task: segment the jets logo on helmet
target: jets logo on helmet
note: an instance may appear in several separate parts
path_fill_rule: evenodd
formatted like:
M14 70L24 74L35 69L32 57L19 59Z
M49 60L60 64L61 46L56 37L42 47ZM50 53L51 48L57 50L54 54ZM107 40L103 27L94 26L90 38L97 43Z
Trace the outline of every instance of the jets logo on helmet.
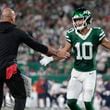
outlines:
M73 25L77 30L81 30L85 28L86 27L91 24L92 18L91 12L88 10L84 8L80 8L76 10L72 13L72 17ZM76 24L77 19L78 20L83 20L82 24L78 26Z
M90 11L86 10L85 12L84 10L84 14L91 15Z

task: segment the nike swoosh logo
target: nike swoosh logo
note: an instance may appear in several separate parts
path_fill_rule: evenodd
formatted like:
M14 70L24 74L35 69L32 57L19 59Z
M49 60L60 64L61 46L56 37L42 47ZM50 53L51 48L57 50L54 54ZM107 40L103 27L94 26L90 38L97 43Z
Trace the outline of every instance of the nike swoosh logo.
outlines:
M94 73L92 72L88 74L90 74L90 75Z

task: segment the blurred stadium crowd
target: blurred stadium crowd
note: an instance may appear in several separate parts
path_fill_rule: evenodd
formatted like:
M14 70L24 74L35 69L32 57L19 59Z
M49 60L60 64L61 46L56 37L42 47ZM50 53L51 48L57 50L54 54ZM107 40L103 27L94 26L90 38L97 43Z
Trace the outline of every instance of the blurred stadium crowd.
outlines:
M6 7L10 7L14 9L17 13L17 23L16 21L17 26L26 31L27 32L38 41L46 45L50 45L54 47L58 48L63 45L65 39L64 37L66 29L72 27L71 14L70 12L75 9L82 6L86 7L92 12L93 16L93 21L92 26L98 26L102 27L105 31L107 37L110 39L110 0L0 0L0 8L2 9ZM40 58L41 60L41 56L38 52L34 52L34 51L23 44L19 49L18 59L18 63L20 67L21 70L27 75L31 77L32 76L40 75L55 74L57 75L62 74L66 74L66 75L70 74L70 72L74 58L72 57L65 61L51 63L46 67L42 67L39 63ZM100 105L102 106L106 106L109 108L106 110L110 109L110 81L103 81L103 74L106 75L110 75L110 51L99 45L99 49L96 60L97 60L97 72L99 73L98 78L98 83L96 84L100 84L97 87L96 96L94 100L95 103L95 101L100 104L98 105L96 110L101 110ZM36 80L34 83L38 82Z

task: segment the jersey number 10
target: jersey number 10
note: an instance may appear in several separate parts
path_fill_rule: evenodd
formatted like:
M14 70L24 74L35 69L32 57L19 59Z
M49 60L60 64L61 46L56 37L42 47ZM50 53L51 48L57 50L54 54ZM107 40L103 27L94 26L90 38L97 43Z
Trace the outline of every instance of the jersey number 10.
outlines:
M81 44L82 43L78 42L75 44L75 46L77 50L77 57L76 55L77 60L82 60L83 59L87 60L91 60L93 56L93 52L92 48L93 46L91 42L85 42ZM88 56L87 54L88 52ZM82 54L81 55L81 53L82 53Z

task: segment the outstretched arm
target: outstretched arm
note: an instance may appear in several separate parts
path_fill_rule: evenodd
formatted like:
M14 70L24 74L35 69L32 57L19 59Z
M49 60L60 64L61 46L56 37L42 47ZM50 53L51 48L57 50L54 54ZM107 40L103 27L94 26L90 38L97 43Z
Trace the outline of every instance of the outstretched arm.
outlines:
M50 47L48 47L48 51L47 55L49 56L49 55L54 57L54 59L59 59L57 60L68 58L70 56L70 52L69 54L71 48L71 44L67 41L65 41L65 43L64 47L57 50L54 49Z
M57 52L57 57L55 56L48 57L44 55L43 56L43 57L40 61L41 65L44 65L45 66L54 60L59 60L67 58L70 56L69 52L71 48L71 44L70 43L66 41L65 44L65 46L64 47L59 49ZM49 51L49 53L50 53L50 52Z
M110 40L109 40L105 37L104 37L101 43L101 45L109 49L110 49Z
M59 57L60 56L64 56L67 52L70 52L72 46L71 45L68 41L65 41L65 43L64 47L59 49L58 52Z
M26 44L33 49L42 53L48 56L53 56L61 58L64 58L68 56L68 54L66 51L65 55L60 55L58 54L58 50L49 46L46 46L38 42L32 37L28 34L22 31L20 31L20 35L18 36L20 36L20 40Z
M52 56L60 59L64 59L70 56L69 52L65 50L62 48L63 49L58 49L58 50L49 46L48 47L48 51L46 55L48 56Z

